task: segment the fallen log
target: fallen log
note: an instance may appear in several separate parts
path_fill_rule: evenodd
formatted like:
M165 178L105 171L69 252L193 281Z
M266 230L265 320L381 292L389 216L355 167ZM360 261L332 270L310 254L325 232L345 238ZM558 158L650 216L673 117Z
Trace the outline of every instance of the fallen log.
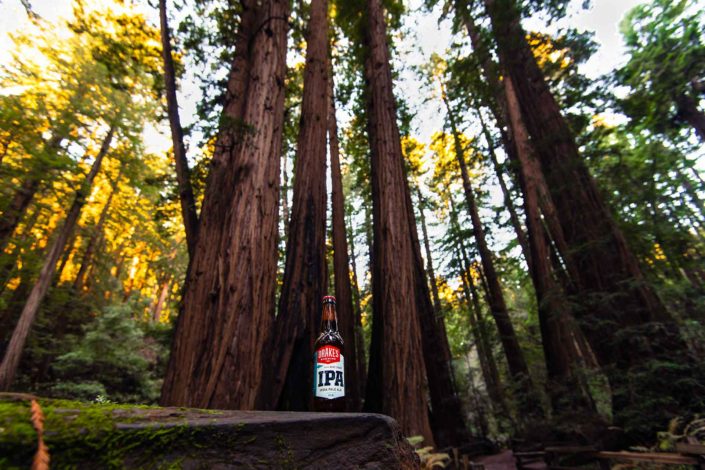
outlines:
M0 468L13 467L29 468L37 452L38 433L32 420L32 403L38 403L43 414L42 436L52 468L220 468L307 468L328 466L332 468L418 468L419 460L412 448L401 435L397 423L390 417L377 414L351 413L308 413L206 410L119 405L105 405L36 398L26 395L0 394Z

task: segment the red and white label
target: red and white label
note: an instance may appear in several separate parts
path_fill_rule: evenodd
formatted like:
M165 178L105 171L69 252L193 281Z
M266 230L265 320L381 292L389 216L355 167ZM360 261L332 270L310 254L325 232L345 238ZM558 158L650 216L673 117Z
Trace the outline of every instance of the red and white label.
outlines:
M336 363L340 361L340 349L331 345L327 345L317 350L317 363L321 363L326 364Z

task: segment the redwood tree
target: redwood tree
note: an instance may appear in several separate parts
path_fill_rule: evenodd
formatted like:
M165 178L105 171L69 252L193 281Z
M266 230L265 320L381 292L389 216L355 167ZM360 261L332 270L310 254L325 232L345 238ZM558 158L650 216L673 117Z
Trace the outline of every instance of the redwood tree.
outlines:
M58 228L58 232L49 249L38 278L32 288L6 350L0 368L0 390L5 391L9 390L15 377L27 338L40 306L49 289L60 257L68 241L75 229L83 208L92 188L93 182L110 147L115 131L115 127L111 126L96 156L89 172L76 193L72 204L62 225Z
M561 227L569 248L567 255L577 269L576 288L580 295L580 308L575 308L575 314L599 362L607 374L611 384L616 422L621 424L636 417L648 393L651 410L657 405L660 418L639 424L639 431L648 432L654 425L662 425L668 417L698 405L692 397L700 395L697 389L702 373L694 362L674 320L644 278L638 263L600 194L579 153L574 137L535 60L520 22L519 8L513 0L486 0L485 5L490 17L499 55L514 86L524 122L534 145L548 186L556 206ZM642 392L637 396L629 391L637 386Z
M487 285L489 308L496 325L512 378L517 390L516 397L520 409L528 416L540 416L542 412L533 385L525 358L519 344L517 336L510 318L500 283L494 264L493 254L490 250L486 240L485 231L481 221L465 158L465 150L462 144L453 111L445 97L445 102L453 138L455 154L459 164L468 212L472 222L473 232L477 245Z
M188 279L176 328L160 402L166 405L252 409L260 386L266 335L271 326L275 292L280 158L282 138L284 93L289 2L284 0L267 0L260 2L242 1L235 51L224 103L222 125L217 139L199 222L199 235L189 267Z
M548 378L547 391L552 400L555 413L580 411L590 414L596 414L594 405L588 387L579 375L579 355L573 340L573 321L564 292L554 276L551 260L550 246L545 233L539 207L539 199L541 192L539 188L543 183L543 177L522 119L510 77L505 77L504 81L508 114L520 165L520 171L531 254L529 264L530 271L537 298L539 322Z
M189 256L193 256L198 227L198 218L193 190L190 179L190 172L186 155L183 132L180 121L176 91L175 69L171 49L170 35L166 7L166 0L159 0L159 12L161 32L162 56L164 68L165 91L167 102L167 109L171 133L177 180L182 216L185 230Z
M384 13L380 0L368 0L366 4L365 55L364 67L367 101L368 133L370 142L373 213L372 293L373 311L373 325L365 406L366 410L388 414L398 421L405 435L422 435L430 446L433 442L424 390L425 372L415 290L416 284L415 257L412 234L410 196L406 185L400 137L397 121Z
M361 394L365 391L360 387L361 381L358 373L364 360L364 344L358 343L358 336L356 332L360 322L359 311L355 312L353 308L352 288L351 284L345 216L344 198L339 153L338 131L336 118L333 74L329 73L328 133L330 157L332 190L332 234L333 242L335 293L337 304L338 324L345 343L345 355L346 397L348 401L348 411L358 411L361 407ZM332 73L332 62L328 70Z
M302 106L295 163L293 196L286 249L286 261L278 313L271 336L271 361L264 372L265 382L262 391L267 407L300 411L310 409L311 396L313 345L320 331L321 301L326 291L327 271L325 251L326 223L326 146L328 106L328 55L327 0L312 0L306 40L307 47L304 73Z

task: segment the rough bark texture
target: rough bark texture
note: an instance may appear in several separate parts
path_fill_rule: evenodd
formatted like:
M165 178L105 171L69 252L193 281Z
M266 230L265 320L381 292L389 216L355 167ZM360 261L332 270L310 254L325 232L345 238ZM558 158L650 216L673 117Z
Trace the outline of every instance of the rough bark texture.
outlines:
M401 434L397 423L387 416L372 414L303 413L236 411L204 411L179 408L140 408L123 405L78 405L69 407L64 403L18 394L0 395L1 406L9 411L0 418L0 426L7 430L0 437L0 467L29 468L36 449L36 436L31 432L12 432L31 426L31 399L39 404L46 418L43 424L45 438L53 468L150 468L170 466L186 469L212 468L216 469L329 468L414 469L421 467L417 455Z
M353 303L345 219L344 198L339 153L338 131L335 110L335 103L333 74L329 72L328 129L332 190L332 231L334 258L334 279L338 323L345 345L345 358L346 394L348 411L358 411L361 407L361 396L364 391L360 386L360 380L358 376L360 356L358 349L364 349L364 344L358 343L358 336L356 332L359 321L359 310L357 316L353 308ZM328 70L332 72L332 63Z
M604 203L593 180L579 154L575 140L533 56L520 23L519 10L513 0L485 0L500 57L514 85L524 122L531 138L556 207L565 239L569 247L568 257L577 269L577 289L580 294L581 303L575 314L599 361L608 374L612 388L616 422L620 423L637 413L644 400L643 395L638 397L629 391L641 380L647 380L662 361L681 364L677 370L669 370L676 388L670 386L668 392L655 386L646 387L660 404L658 408L661 416L652 421L651 426L663 425L668 416L694 406L693 399L700 375L676 324L643 276L638 263ZM663 394L672 396L668 403L659 398ZM679 380L688 377L696 380Z
M548 377L547 391L552 401L554 411L558 413L577 412L595 413L595 408L587 386L578 375L578 353L574 344L572 332L574 328L565 295L553 275L550 249L543 227L539 206L539 185L543 178L520 113L519 106L513 87L511 78L507 76L504 80L508 113L520 163L521 175L531 254L530 270L537 298L541 337Z
M488 298L491 314L495 321L511 375L517 389L517 401L524 412L531 415L540 415L541 413L526 362L509 315L504 297L494 265L493 255L488 246L468 172L465 155L452 112L448 114L451 123L451 127L454 139L454 149L460 168L467 207L472 223L473 231L487 283Z
M73 233L78 222L83 207L91 191L93 182L110 147L115 130L112 126L103 141L90 170L78 191L63 223L49 249L38 278L31 290L6 350L0 368L0 391L9 390L16 374L25 343L41 303L49 289L60 257L68 240Z
M425 370L415 291L417 278L412 234L410 198L405 180L400 136L396 120L396 108L392 88L392 80L383 9L380 0L367 0L367 9L365 75L371 160L374 238L372 264L373 328L365 406L367 410L387 413L398 420L404 435L422 435L428 445L434 445L424 393Z
M171 133L177 180L183 221L185 230L189 256L192 257L194 252L198 229L198 218L195 200L190 179L190 172L187 161L182 128L180 122L176 89L175 71L171 49L170 36L166 6L166 0L159 0L159 12L161 31L162 53L164 68L165 90L167 102L167 109Z
M190 262L188 277L162 392L162 403L187 406L252 409L260 386L266 336L272 322L275 293L280 160L283 124L284 83L289 3L284 0L269 0L259 3L243 1L234 61L229 78L221 129L217 140L200 219L199 234L194 255Z
M326 145L328 106L328 75L327 0L312 0L307 35L306 63L304 70L302 107L294 172L294 186L286 252L286 262L278 312L271 338L271 362L264 371L265 385L264 393L271 393L264 405L278 409L302 411L311 409L312 360L314 343L320 332L321 302L327 288L326 241ZM346 348L344 354L349 356Z

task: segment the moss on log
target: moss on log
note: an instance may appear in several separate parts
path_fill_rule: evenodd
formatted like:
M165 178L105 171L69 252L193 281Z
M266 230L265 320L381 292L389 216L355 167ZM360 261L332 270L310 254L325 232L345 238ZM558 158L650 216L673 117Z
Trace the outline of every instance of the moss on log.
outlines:
M35 398L44 413L43 434L50 455L52 468L141 468L156 469L179 468L191 469L202 468L301 468L329 466L333 468L417 468L418 460L413 450L401 435L395 421L385 415L353 413L308 413L205 410L88 403L40 398L17 394L0 394L0 468L29 468L37 448L38 436L31 419L30 402Z

